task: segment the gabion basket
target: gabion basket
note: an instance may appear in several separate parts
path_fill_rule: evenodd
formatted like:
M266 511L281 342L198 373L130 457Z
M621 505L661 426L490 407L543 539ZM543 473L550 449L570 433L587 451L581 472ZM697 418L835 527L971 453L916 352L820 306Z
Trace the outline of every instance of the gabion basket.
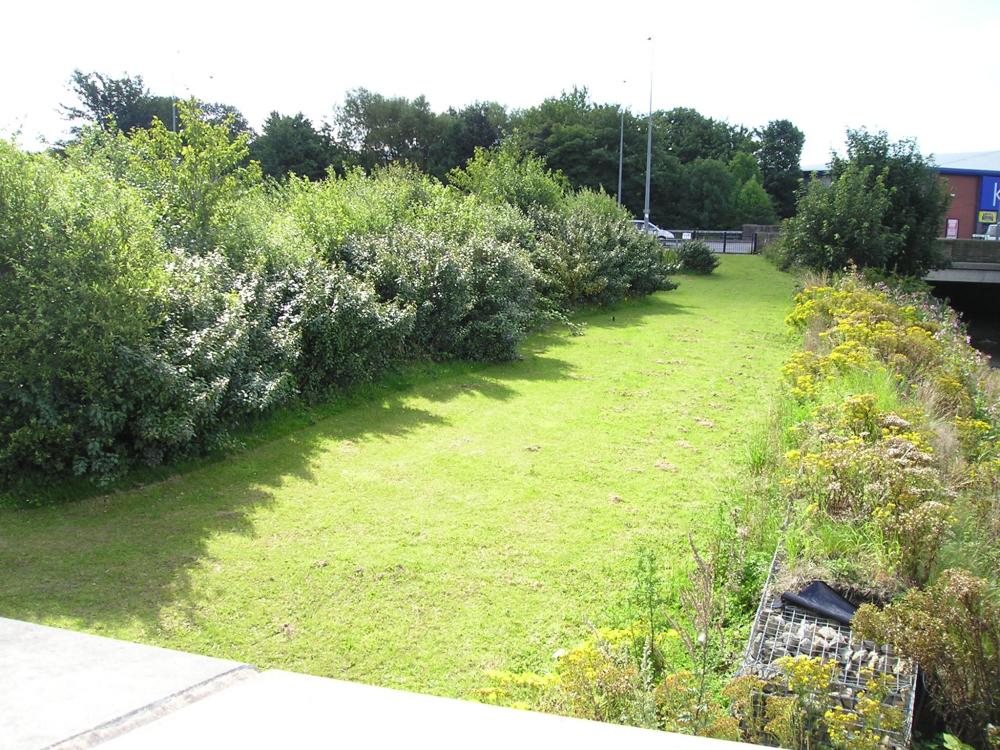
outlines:
M774 595L772 585L775 563L764 590L739 673L770 681L782 674L776 662L783 657L808 656L836 662L833 685L828 695L831 705L839 705L851 712L856 708L858 691L864 689L870 674L884 676L890 688L883 704L900 709L903 714L903 725L900 731L884 731L884 745L893 748L908 748L911 734L918 668L912 660L895 654L891 646L856 638L850 627L783 601ZM769 687L772 691L781 682L773 681Z

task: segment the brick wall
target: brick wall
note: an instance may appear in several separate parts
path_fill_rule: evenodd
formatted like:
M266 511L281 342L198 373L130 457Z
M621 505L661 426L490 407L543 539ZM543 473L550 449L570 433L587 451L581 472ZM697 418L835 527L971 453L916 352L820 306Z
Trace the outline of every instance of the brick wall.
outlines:
M970 239L972 234L976 232L976 224L980 179L979 175L966 175L946 174L941 176L947 190L953 196L945 217L959 220L959 229L958 238L963 239ZM946 235L947 220L941 229L941 237Z

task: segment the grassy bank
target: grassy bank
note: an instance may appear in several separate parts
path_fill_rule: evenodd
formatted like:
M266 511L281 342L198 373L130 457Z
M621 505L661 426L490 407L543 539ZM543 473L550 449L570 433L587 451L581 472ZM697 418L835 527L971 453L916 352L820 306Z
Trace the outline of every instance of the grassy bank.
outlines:
M490 668L534 668L556 648L578 637L624 587L637 543L652 540L664 560L687 557L686 534L715 508L721 488L745 460L745 446L793 345L783 325L793 287L791 279L757 257L727 257L712 277L685 277L679 290L574 318L585 326L582 337L557 330L528 337L521 361L491 366L441 365L413 374L407 387L383 390L313 424L219 462L205 463L153 484L59 507L0 513L0 614L281 668L448 695L467 696Z

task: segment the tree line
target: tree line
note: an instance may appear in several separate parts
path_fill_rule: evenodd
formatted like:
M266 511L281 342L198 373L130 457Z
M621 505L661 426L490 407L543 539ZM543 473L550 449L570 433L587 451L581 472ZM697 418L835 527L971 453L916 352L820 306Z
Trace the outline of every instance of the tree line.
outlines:
M489 149L504 143L543 159L548 167L563 174L572 187L618 193L619 140L623 140L622 203L635 217L643 215L647 119L608 103L593 103L585 89L575 88L527 109L511 110L496 101L484 101L435 113L425 97L390 97L361 88L349 91L327 121L317 125L302 113L271 112L258 134L238 109L225 103L196 102L210 122L227 125L232 135L248 134L251 158L259 162L265 175L281 181L290 174L318 180L331 170L342 175L356 167L368 172L378 167L404 161L445 182L481 148ZM653 152L651 176L651 220L665 227L717 228L749 223L768 223L793 215L804 134L788 120L779 119L753 129L708 117L688 107L653 112ZM175 99L150 92L140 76L114 77L75 70L69 84L78 101L62 108L75 136L84 122L127 133L136 128L149 128L156 119L171 127Z

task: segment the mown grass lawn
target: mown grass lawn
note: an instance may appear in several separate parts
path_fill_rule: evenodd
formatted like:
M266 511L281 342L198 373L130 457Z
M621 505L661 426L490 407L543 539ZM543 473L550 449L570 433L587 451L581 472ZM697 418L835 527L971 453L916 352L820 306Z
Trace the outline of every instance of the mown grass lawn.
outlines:
M315 423L222 460L204 462L157 483L56 507L0 513L0 614L274 667L446 695L467 696L490 668L538 668L556 648L571 643L619 597L639 542L653 541L668 560L685 558L687 532L710 517L728 481L741 465L748 434L760 424L781 363L793 347L781 320L790 305L792 281L758 257L726 257L713 277L682 277L680 289L576 319L586 326L581 337L558 331L535 335L523 346L524 360L493 366L432 366L410 375L408 386L378 389Z

